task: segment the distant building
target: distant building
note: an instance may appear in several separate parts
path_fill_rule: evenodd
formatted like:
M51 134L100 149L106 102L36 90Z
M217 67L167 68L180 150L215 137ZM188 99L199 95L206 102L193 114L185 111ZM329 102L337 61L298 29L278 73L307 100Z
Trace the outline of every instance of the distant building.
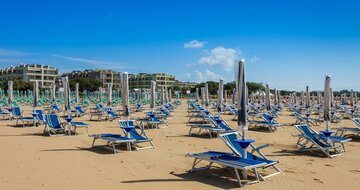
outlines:
M98 69L92 70L94 69L87 69L83 71L73 71L69 73L65 73L61 76L67 76L70 78L68 79L79 78L97 79L101 81L103 81L102 82L105 88L107 83L111 83L113 84L113 88L121 88L120 76L120 72L115 71L111 70L106 70Z
M181 88L181 89L184 88L189 88L191 89L196 87L197 83L193 82L183 82L176 80L175 82L175 86L177 86Z
M134 75L135 74L130 74L129 77L129 89L150 89L151 87L151 81L155 81L157 85L158 88L164 86L167 88L174 86L175 82L175 76L163 73L155 73L151 74L145 73L141 73Z
M13 81L17 81L32 82L36 80L40 81L39 82L39 87L42 88L47 88L51 86L51 84L54 84L56 79L58 76L58 69L47 65L33 64L21 64L16 66L12 66L2 69L0 69L0 82L4 84L8 81L12 80Z

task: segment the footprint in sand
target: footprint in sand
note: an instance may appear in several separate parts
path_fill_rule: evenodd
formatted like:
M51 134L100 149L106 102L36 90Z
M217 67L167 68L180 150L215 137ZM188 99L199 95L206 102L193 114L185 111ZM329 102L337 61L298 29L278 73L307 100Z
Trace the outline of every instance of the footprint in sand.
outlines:
M333 165L329 164L325 164L325 166L330 167L335 167Z
M319 183L323 184L324 182L319 179L315 178L313 180Z
M354 173L360 173L360 170L349 170L349 172Z

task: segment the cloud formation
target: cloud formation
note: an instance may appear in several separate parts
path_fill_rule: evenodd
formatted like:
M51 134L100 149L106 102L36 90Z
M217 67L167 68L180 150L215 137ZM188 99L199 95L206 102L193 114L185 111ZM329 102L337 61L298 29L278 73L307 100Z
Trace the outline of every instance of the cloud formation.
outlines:
M251 58L250 61L250 62L255 63L260 60L260 58L256 56L255 56Z
M201 57L198 61L199 64L216 65L220 65L224 70L229 71L233 69L235 61L238 59L239 55L240 52L236 51L235 49L229 48L225 48L221 46L219 46L209 51L205 52L203 57Z
M192 41L185 43L184 44L184 48L203 48L207 42L203 42L196 40L192 40Z
M50 56L60 58L71 61L83 63L89 64L99 68L108 68L117 69L130 68L126 66L122 66L123 63L114 61L108 61L93 59L84 58L80 57L65 56L61 55L53 54Z
M32 53L17 50L7 49L1 49L0 47L0 56L3 57L16 57L29 55Z
M209 70L206 70L203 72L196 70L194 75L194 79L192 79L196 82L212 81L216 81L220 79L221 78L222 78L220 74L215 73Z

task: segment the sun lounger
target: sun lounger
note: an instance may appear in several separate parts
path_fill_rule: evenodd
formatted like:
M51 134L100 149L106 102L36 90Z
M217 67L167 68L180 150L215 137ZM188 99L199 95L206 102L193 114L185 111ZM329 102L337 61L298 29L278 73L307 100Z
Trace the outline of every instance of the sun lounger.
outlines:
M258 161L242 158L238 156L236 156L230 153L219 152L209 151L211 152L207 152L195 154L187 154L186 157L190 157L195 159L194 160L192 168L190 171L191 172L199 171L203 170L207 170L214 166L214 164L216 164L226 168L231 168L234 170L238 184L241 188L243 185L241 181L240 175L238 170L248 172L253 172L255 176L255 180L250 183L258 183L260 182L260 178L259 174L257 170L258 168L262 168L267 164L264 162ZM210 163L205 167L197 168L196 167L201 161L203 161Z
M302 136L305 140L305 142L298 144L299 150L300 151L320 151L330 158L341 155L342 151L339 146L335 146L332 142L327 140L327 139L320 136L314 135L309 128L309 126L305 124L306 125L295 125L295 128L299 130Z
M282 127L284 126L277 121L271 116L265 113L264 113L260 115L262 116L263 121L251 120L250 122L250 126L254 127L263 126L261 127L266 127L268 128L270 132L275 131L276 131L278 127Z
M96 140L100 140L107 141L107 145L105 146L111 146L114 153L115 154L117 153L116 146L116 145L123 144L127 144L128 150L131 151L131 143L135 142L136 141L132 138L125 137L117 134L94 134L96 135L91 135L89 136L94 138L93 140L92 147L94 147L95 143Z
M247 159L264 162L267 164L263 167L265 168L272 167L276 172L273 173L268 175L261 175L261 177L264 181L267 178L271 177L278 174L283 174L283 173L276 165L280 162L268 159L261 151L261 149L268 147L270 145L265 145L258 147L252 144L250 144L251 150L247 152ZM242 149L238 143L234 142L236 140L242 137L240 137L238 132L230 132L232 133L221 134L220 137L225 143L232 151L235 155L242 156Z
M146 149L155 148L154 144L152 143L152 139L149 138L146 134L144 128L141 127L141 133L139 134L136 129L134 123L135 125L135 120L120 120L118 121L120 126L123 130L127 137L131 138L135 140L135 142L134 142L136 150ZM141 143L150 143L150 146L144 147L139 147L141 146L137 145ZM125 129L128 128L130 129Z

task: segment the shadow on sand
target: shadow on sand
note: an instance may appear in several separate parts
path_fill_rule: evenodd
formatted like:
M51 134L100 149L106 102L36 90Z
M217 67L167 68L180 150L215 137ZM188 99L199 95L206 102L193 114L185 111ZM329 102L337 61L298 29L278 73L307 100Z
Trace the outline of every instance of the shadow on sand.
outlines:
M170 174L180 179L151 179L139 180L123 181L120 183L162 183L183 182L197 182L216 187L217 188L223 189L227 189L238 188L237 183L237 182L234 176L232 176L230 171L222 169L212 169L205 171L192 172L192 173L188 172L179 174L174 174L176 173L172 172Z

